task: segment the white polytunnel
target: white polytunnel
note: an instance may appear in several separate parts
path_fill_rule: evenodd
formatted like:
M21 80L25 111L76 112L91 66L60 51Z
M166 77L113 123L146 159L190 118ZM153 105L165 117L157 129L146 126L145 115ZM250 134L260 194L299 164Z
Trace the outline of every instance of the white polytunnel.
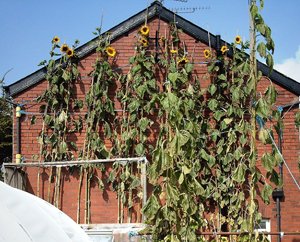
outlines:
M25 242L29 241L42 242L64 241L65 242L69 241L76 242L89 242L93 241L89 237L79 225L64 213L49 203L31 194L12 187L0 181L0 212L1 216L0 223L0 242L16 242L20 241Z

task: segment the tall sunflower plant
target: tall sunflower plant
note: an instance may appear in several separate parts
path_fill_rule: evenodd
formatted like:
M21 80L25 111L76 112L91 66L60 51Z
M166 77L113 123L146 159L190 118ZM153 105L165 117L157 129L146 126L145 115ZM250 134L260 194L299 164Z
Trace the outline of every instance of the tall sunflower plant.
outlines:
M75 99L72 84L78 77L77 63L72 59L76 57L74 51L68 45L64 44L60 46L58 44L60 41L59 37L54 37L52 41L52 48L50 52L51 57L49 61L43 61L38 65L46 65L47 73L45 77L48 82L47 88L38 99L38 103L44 102L39 109L44 113L42 116L43 122L43 126L41 134L38 138L39 143L41 146L41 151L42 155L46 161L52 161L65 159L69 159L74 156L71 150L73 149L77 149L76 143L66 140L66 134L68 131L68 122L71 122L72 117L68 114L71 107L71 103L78 103ZM36 123L37 119L34 115L32 118L32 124ZM77 39L72 47L74 48L80 43ZM54 60L54 56L60 56L60 60ZM58 49L62 53L55 53ZM49 145L50 149L45 148Z
M199 200L205 191L200 183L200 176L197 175L201 168L200 162L197 158L197 137L201 128L199 122L202 118L203 108L201 102L204 94L200 91L200 84L198 80L192 76L193 65L189 63L188 55L182 50L186 49L180 44L179 35L175 32L176 26L170 24L170 36L169 40L164 35L161 39L162 48L164 51L159 62L159 68L163 68L165 81L161 92L154 96L148 104L159 108L159 133L155 148L152 153L152 163L149 167L147 172L149 181L153 186L153 190L152 194L143 208L142 212L148 219L149 224L153 224L152 231L152 239L155 241L180 241L184 240L191 241L196 241L196 231L204 222L197 210L198 198Z

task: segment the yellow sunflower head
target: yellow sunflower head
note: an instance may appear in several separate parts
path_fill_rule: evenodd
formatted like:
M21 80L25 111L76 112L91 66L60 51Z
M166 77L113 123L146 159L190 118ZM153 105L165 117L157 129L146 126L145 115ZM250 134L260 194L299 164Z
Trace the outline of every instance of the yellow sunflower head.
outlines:
M148 42L146 38L142 38L140 42L144 47L147 47L148 43Z
M221 50L223 54L228 50L227 46L222 46Z
M240 44L241 42L241 37L240 36L236 36L235 38L235 42L236 44Z
M163 43L164 44L166 40L165 36L162 36L160 39L161 43Z
M61 52L66 53L67 53L67 52L69 49L68 45L64 44L63 44L60 49L61 49Z
M150 30L148 26L146 26L146 25L142 27L141 30L141 34L147 36L148 35Z
M57 36L53 38L53 42L55 43L59 43L60 41L60 40Z
M169 51L173 54L176 54L177 52L177 50L171 50Z
M204 50L204 56L207 58L211 57L211 53L210 50L206 50L208 49Z
M69 58L73 56L74 55L74 51L71 49L69 49L66 53Z
M114 57L116 53L116 51L112 46L111 48L110 46L106 48L106 51L109 56Z
M182 67L189 63L189 60L186 58L184 57L182 58L177 62L178 66Z

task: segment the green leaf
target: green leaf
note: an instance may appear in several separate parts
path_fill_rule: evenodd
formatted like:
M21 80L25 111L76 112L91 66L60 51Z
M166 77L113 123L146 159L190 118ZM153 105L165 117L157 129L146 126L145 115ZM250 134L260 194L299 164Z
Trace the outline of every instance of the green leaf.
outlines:
M224 121L227 125L231 123L233 120L233 118L225 118Z
M264 153L262 157L261 158L261 163L265 170L269 172L271 172L272 171L275 164L274 159L271 154L267 153Z
M45 60L41 62L38 64L38 66L45 65L47 61Z
M240 94L240 88L237 87L233 90L232 95L232 100L234 103L239 102Z
M178 78L180 74L177 72L173 73L169 73L168 75L168 79L173 83L175 83Z
M67 81L71 79L71 76L65 71L63 71L63 73L62 78Z
M250 14L251 12L252 19L255 19L257 15L258 11L258 7L255 5L251 5L250 10Z
M266 101L269 105L273 105L276 101L277 99L278 93L273 85L272 84L268 86L265 92L265 97Z
M271 196L273 191L273 187L267 183L266 182L261 193L261 197L265 204L266 203L267 205L270 204L270 196Z
M129 63L131 64L135 63L134 62L135 57L134 56L129 58Z
M137 178L136 178L132 181L131 186L131 188L134 189L137 187L139 187L141 184L140 180Z
M225 75L223 74L219 75L218 74L218 79L221 80L226 81L227 79Z
M179 177L178 182L180 185L183 183L184 179L184 175L182 172Z
M140 101L138 100L134 100L128 105L128 110L129 108L130 112L133 112L137 110L140 106Z
M143 156L145 153L145 149L144 145L140 143L141 144L139 144L135 147L136 153L137 151L138 156Z
M146 85L142 85L140 86L136 89L136 93L137 92L139 98L142 99L144 99L144 95L147 89L147 86Z
M261 57L266 57L266 47L265 43L261 42L260 42L257 47L257 51L258 51Z
M109 125L106 121L104 125L105 137L108 139L110 139L112 134L111 131L110 125Z
M273 69L274 63L274 62L273 58L271 54L268 54L266 58L266 63L269 68L269 75L270 75Z
M66 153L68 150L68 146L66 142L64 141L62 141L59 146L60 148L60 150L62 153Z
M143 63L146 68L146 69L150 71L152 66L152 63L148 61Z
M182 167L182 170L185 175L190 174L192 169L188 167L185 165Z
M247 167L244 163L243 163L239 165L234 172L232 176L233 179L239 183L243 183L245 180L245 175Z
M209 156L204 149L201 149L200 153L201 157L207 161L209 160Z
M225 115L225 113L219 110L218 110L214 112L213 116L216 120L220 121L221 117Z
M194 186L196 194L197 195L205 196L205 191L201 184L195 179L194 180Z
M208 103L208 107L213 111L215 110L218 105L218 104L217 100L213 99L210 99Z
M185 67L186 72L189 73L193 70L194 66L195 65L188 63L190 64L186 64Z
M172 202L173 203L179 200L179 193L177 187L172 186L170 183L167 183L166 186L166 199Z
M267 139L268 141L269 136L268 131L262 127L259 132L259 140L262 141L263 144L266 144Z
M183 194L182 197L181 202L180 200L180 204L181 206L183 211L186 212L188 211L189 207L189 203L187 194Z
M140 127L141 131L145 132L149 124L150 127L154 122L151 120L145 117L143 118L138 121L138 127Z
M258 115L263 118L264 117L269 117L271 114L271 109L269 105L264 98L260 98L256 105L256 111L257 115Z
M132 74L133 76L138 72L141 70L141 66L142 65L139 64L135 65L132 69Z
M59 123L61 123L65 122L67 118L67 114L63 111L62 111L59 116L58 119Z
M217 89L216 85L212 84L210 84L207 89L207 90L212 96L217 90Z

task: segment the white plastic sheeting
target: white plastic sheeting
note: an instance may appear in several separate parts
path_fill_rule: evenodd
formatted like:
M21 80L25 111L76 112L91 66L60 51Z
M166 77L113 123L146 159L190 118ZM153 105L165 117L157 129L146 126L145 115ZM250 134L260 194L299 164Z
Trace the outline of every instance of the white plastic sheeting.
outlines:
M42 242L64 241L65 242L91 242L91 240L85 232L69 217L58 209L47 202L35 196L0 182L0 242L16 242L20 241L25 242L29 241Z

